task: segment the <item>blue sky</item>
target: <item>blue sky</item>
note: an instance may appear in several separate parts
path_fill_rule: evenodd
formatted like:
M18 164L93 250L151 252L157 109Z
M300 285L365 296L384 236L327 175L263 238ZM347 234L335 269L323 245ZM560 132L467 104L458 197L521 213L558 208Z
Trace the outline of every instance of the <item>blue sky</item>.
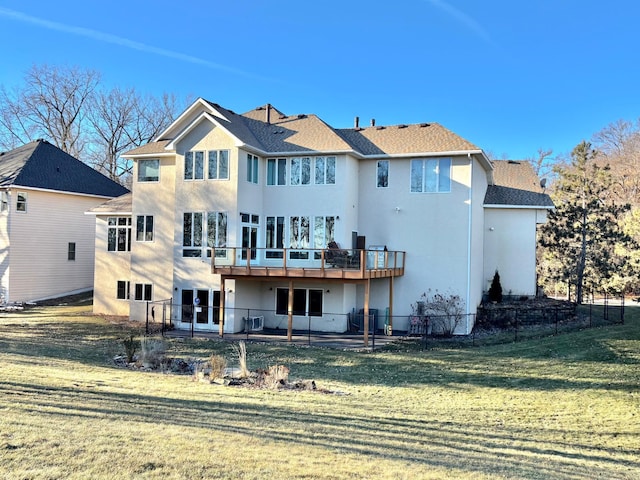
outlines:
M524 2L511 0L437 0L357 1L244 0L130 1L93 2L4 0L0 4L0 84L9 88L20 85L25 71L33 64L80 66L101 71L105 86L135 87L139 92L159 95L167 91L180 97L203 97L240 113L269 102L287 114L315 113L334 127L351 127L356 115L365 126L374 117L378 125L436 121L499 158L535 158L538 149L553 149L555 155L567 154L577 144L618 119L635 120L640 116L640 37L637 33L640 1L542 0Z

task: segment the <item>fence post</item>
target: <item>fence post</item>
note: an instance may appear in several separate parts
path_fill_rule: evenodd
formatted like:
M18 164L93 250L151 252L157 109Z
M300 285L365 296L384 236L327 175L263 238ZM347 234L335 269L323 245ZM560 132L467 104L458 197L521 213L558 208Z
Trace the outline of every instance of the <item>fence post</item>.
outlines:
M195 316L195 307L192 302L190 307L192 311L191 320L191 338L194 338L194 332Z
M246 338L247 342L249 340L249 336L250 324L249 325L250 319L250 309L247 310L247 315L245 319L245 324Z
M308 315L308 345L311 346L311 317L312 316Z
M375 342L377 325L375 323L375 316L373 322L370 318L370 324L373 325L372 330L372 351L376 350L375 349ZM371 315L372 317L374 316L372 315ZM377 261L377 256L376 259Z
M149 301L147 301L146 304L146 315L145 330L145 334L148 335L149 333Z

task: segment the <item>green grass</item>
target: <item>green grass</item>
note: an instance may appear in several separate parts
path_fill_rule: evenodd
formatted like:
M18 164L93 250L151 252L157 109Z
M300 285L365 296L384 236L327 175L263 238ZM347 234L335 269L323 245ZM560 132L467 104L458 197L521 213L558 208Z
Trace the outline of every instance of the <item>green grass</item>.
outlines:
M400 342L388 350L369 353L277 345L248 344L248 366L253 369L282 363L290 368L290 379L313 379L319 387L343 394L327 394L305 391L273 391L195 383L191 377L117 369L112 357L123 352L127 328L88 313L87 306L41 307L0 316L0 479L98 478L185 479L215 478L254 479L322 479L517 478L566 479L589 478L640 478L640 308L629 308L626 324L507 344L470 348L439 348L423 351L411 342ZM223 355L234 365L231 344L213 340L170 340L168 355L206 359L213 353Z

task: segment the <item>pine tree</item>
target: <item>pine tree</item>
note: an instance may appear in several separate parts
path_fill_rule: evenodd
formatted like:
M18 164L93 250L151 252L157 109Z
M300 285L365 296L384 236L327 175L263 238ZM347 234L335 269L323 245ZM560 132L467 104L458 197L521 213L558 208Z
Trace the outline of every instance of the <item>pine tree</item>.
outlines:
M552 196L556 207L549 215L548 222L541 228L541 244L553 267L547 274L553 279L568 282L576 286L576 301L582 303L584 286L601 287L615 271L622 268L628 263L628 259L616 252L616 245L631 245L632 239L624 233L619 222L630 207L629 205L616 205L611 192L613 181L608 166L600 166L595 160L597 154L588 142L582 142L572 151L570 164L563 166L559 166L554 169L558 179Z

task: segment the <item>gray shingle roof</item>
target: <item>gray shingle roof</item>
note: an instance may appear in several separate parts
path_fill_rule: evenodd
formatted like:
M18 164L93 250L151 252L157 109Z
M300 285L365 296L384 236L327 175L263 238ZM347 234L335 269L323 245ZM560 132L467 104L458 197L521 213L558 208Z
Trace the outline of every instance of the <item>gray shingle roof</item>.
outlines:
M484 201L484 205L525 206L530 207L553 208L554 204L548 194L544 193L539 180L530 163L526 161L492 161L494 184L488 186Z
M66 192L109 197L116 197L128 192L127 189L55 146L44 140L37 140L0 155L0 187L20 186Z

